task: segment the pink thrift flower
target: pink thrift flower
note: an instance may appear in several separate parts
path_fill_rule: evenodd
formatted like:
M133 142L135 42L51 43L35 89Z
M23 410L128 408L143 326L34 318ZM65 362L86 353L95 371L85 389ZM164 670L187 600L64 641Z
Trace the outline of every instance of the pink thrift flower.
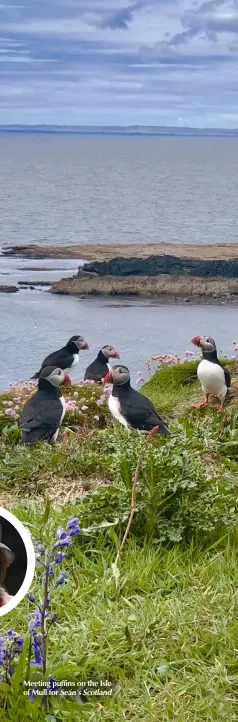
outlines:
M101 399L105 400L106 398L105 394L110 394L112 392L113 386L112 384L107 384L109 385L106 385L104 389L104 393L101 397Z
M75 410L76 406L76 401L72 400L74 399L68 399L70 400L66 401L66 409L67 411L71 411Z
M16 413L14 409L10 408L8 409L6 409L5 414L6 414L12 417L13 418L18 418L19 415Z

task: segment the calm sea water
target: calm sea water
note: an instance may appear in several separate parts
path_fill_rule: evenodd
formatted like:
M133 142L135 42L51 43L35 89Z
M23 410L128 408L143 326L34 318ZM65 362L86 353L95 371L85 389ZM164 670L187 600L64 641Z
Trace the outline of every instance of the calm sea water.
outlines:
M238 208L237 204L238 186L238 139L206 138L95 136L0 134L0 153L1 161L0 184L0 246L6 243L23 243L38 242L54 244L77 243L123 243L127 242L148 243L154 241L201 243L238 242Z
M197 243L238 242L238 208L237 204L238 182L238 139L85 136L23 135L0 135L1 170L0 175L0 245L32 242L55 244L97 242L111 243L164 241ZM143 372L146 359L154 353L184 353L193 334L206 333L215 337L218 348L231 355L233 338L236 334L237 309L226 307L157 306L151 303L92 300L53 296L44 291L34 292L24 290L15 295L0 294L0 391L11 382L29 378L39 367L41 360L51 351L63 345L72 334L83 333L90 345L90 352L81 355L79 365L72 374L75 379L82 379L86 365L94 358L100 346L106 343L114 344L119 350L123 362L130 366L134 384L138 370ZM31 261L0 257L0 284L16 283L21 280L53 280L75 273L80 259L66 261L56 260ZM31 271L29 266L40 269Z
M232 342L237 324L237 309L224 307L210 307L158 306L143 302L108 302L104 300L82 300L71 297L53 296L48 293L32 293L23 291L10 297L5 294L0 295L1 314L0 343L1 352L0 371L0 390L6 389L9 382L28 379L39 368L41 360L50 352L62 346L75 332L84 335L90 346L89 352L81 352L79 365L72 372L72 378L79 380L83 378L85 368L95 357L97 352L102 345L109 343L114 345L119 350L122 362L129 366L134 385L138 371L145 372L145 361L152 355L158 353L177 353L183 355L186 350L195 350L190 341L193 335L211 333L216 337L218 349L232 356Z

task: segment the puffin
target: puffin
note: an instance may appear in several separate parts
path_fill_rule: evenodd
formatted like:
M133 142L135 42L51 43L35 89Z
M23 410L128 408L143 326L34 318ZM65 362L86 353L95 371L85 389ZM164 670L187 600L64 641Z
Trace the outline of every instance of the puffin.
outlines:
M60 385L69 385L68 377L60 367L46 366L42 370L39 379L37 392L25 403L19 421L19 425L22 431L22 439L23 443L30 444L40 441L47 441L52 444L56 441L58 434L65 412L65 401L60 390Z
M104 345L100 350L96 358L87 368L84 376L84 380L92 380L97 382L102 383L102 380L108 372L109 368L109 358L119 359L120 356L113 346L109 345Z
M88 350L89 348L88 344L82 336L75 335L71 337L65 346L58 350L48 355L43 361L40 370L34 374L31 378L34 379L38 379L40 375L43 368L47 366L54 366L59 368L67 372L68 370L72 368L78 363L79 359L79 350ZM71 383L70 377L68 377L68 383Z
M104 384L111 383L113 384L112 392L109 396L108 403L109 409L113 417L129 430L136 429L134 430L148 432L158 425L158 433L165 436L171 435L168 426L158 414L150 400L136 390L131 387L130 380L130 373L128 367L121 365L114 365L108 372L104 378Z
M208 406L208 400L210 394L218 398L220 402L219 412L223 411L223 405L226 397L227 397L231 384L231 379L229 371L222 365L217 356L217 351L215 342L213 338L208 336L196 336L191 339L192 343L202 350L202 359L198 365L197 374L205 396L204 401L194 406L199 409L202 406Z

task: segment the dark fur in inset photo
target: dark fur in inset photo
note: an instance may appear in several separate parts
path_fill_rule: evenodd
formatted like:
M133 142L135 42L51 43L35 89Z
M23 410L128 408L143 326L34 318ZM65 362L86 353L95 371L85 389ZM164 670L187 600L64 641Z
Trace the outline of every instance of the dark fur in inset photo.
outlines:
M27 555L24 543L19 533L9 521L2 517L0 517L0 607L7 603L11 598L15 596L21 587L25 578L27 569Z

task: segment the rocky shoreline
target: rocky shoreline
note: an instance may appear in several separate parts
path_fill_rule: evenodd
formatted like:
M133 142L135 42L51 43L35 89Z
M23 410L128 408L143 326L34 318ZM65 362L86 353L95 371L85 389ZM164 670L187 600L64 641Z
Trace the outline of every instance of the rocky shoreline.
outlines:
M16 293L20 290L19 289L17 286L13 285L9 285L1 284L0 287L0 293Z
M14 257L39 260L40 259L84 259L90 261L103 261L113 259L119 256L122 258L147 258L150 256L171 255L181 258L212 259L216 260L238 258L238 245L232 244L215 244L211 245L199 244L186 244L178 243L174 244L159 242L148 244L138 244L134 243L120 245L116 244L109 245L103 244L81 244L56 246L58 245L46 246L36 244L5 246L0 250L4 257Z
M77 296L83 298L87 296L96 297L123 297L153 299L162 304L182 303L203 304L238 304L238 279L224 279L212 278L208 280L203 278L162 275L150 277L146 276L135 277L98 276L81 271L78 276L61 279L52 285L50 292L54 294Z

